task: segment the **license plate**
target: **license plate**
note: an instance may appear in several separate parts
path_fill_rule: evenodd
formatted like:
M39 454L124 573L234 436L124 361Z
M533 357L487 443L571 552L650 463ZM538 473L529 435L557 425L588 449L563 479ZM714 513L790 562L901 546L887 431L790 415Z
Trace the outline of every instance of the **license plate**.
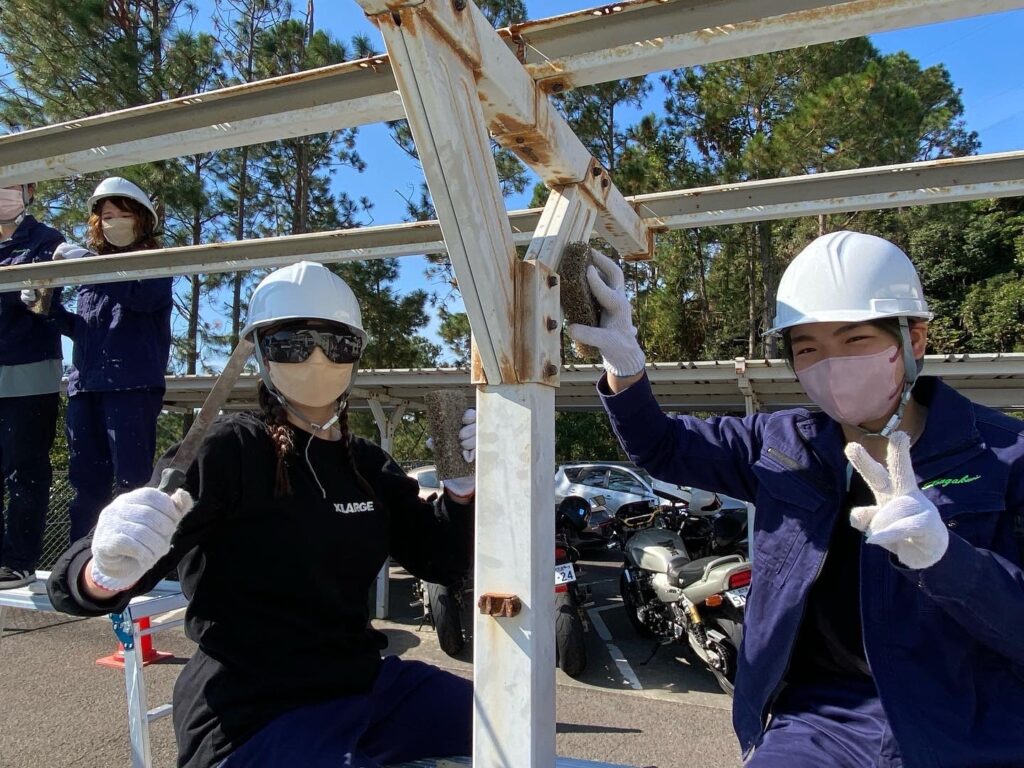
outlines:
M733 606L738 608L745 607L746 600L749 589L749 585L732 590L726 591L725 595Z
M556 586L564 583L574 582L576 579L574 568L572 563L566 563L555 566L555 582Z

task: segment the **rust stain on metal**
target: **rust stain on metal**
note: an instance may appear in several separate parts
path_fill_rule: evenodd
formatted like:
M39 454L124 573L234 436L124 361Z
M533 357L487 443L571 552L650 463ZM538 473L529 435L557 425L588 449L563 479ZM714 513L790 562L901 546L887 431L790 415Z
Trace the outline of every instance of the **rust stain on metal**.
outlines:
M891 5L890 0L858 0L858 1L823 7L809 9L785 15L787 19L798 19L802 22L812 22L824 20L839 20L859 17L879 10L883 10Z
M489 384L484 370L477 346L475 342L475 338L471 337L471 383L475 385L484 385Z
M499 618L509 618L517 616L522 611L522 601L517 595L509 593L485 593L478 598L478 609L481 614Z
M663 227L656 229L648 226L647 233L647 249L646 253L633 253L625 254L624 259L629 262L643 261L647 261L653 258L655 251L655 247L656 231L667 231L667 227Z
M559 355L558 337L552 334L560 326L556 319L559 284L556 274L546 265L533 260L517 261L514 273L514 301L515 313L513 330L515 362L520 381L543 383L553 387L558 385L559 369L548 361Z
M568 75L560 74L554 77L546 78L537 81L537 85L540 91L548 95L553 94L559 94L567 90L572 90L574 87L572 79Z

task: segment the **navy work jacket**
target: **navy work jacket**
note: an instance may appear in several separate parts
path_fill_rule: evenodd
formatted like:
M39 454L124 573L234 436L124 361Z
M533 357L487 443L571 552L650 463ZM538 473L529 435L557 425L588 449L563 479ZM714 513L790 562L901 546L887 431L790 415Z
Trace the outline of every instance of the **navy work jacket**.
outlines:
M912 462L923 493L935 504L950 532L948 551L938 563L923 570L906 569L883 547L864 544L861 555L860 584L864 649L879 695L907 768L1024 766L1024 573L1013 524L1024 508L1024 423L966 399L936 378L921 378L914 393L929 409L925 430L912 449ZM756 503L752 584L748 597L733 709L734 726L745 754L756 745L765 727L774 699L782 689L810 589L822 567L835 520L844 508L847 465L841 426L826 415L801 409L707 420L663 414L645 378L613 396L603 378L598 387L615 431L631 459L658 479L720 492Z
M163 391L171 341L172 278L156 278L154 279L85 285L77 288L74 314L61 307L55 308L53 315L62 332L73 339L72 369L69 375L68 396L83 392L151 388Z
M0 292L0 365L18 365L62 358L60 334L57 328L45 318L30 311L21 300L19 291ZM8 240L0 242L0 267L50 261L57 246L64 241L64 237L56 230L39 222L30 215L26 215ZM59 303L60 290L56 289L51 301Z

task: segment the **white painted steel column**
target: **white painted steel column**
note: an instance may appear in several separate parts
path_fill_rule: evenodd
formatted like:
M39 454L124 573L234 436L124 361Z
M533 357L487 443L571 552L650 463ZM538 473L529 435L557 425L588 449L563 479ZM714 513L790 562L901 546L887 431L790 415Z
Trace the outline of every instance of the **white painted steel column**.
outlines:
M477 596L487 593L515 593L522 601L522 612L513 618L497 618L476 614L474 637L474 765L496 768L549 768L554 765L555 746L554 555L554 388L543 384L483 386L476 393L479 425L477 455L477 522L474 584Z
M554 764L554 492L554 386L558 381L556 328L549 328L543 350L530 342L543 337L534 327L557 315L557 279L539 262L524 263L517 257L491 153L489 134L474 69L481 64L480 46L505 45L496 39L476 40L476 25L463 23L458 14L480 14L472 3L359 0L382 31L474 335L474 381L477 385L477 496L475 588L478 599L486 593L515 595L523 608L512 616L476 615L475 628L474 764L491 768L551 768ZM528 108L534 94L523 92ZM446 17L440 29L435 16Z
M379 401L373 398L369 398L368 403L378 429L380 438L380 447L386 452L391 453L394 435L405 411L405 404L400 404L387 413ZM391 561L388 557L379 571L375 581L375 618L384 619L389 616L390 582L389 573Z
M123 615L130 620L133 647L123 649L124 669L128 711L128 721L130 740L132 768L148 768L152 765L150 735L149 730L147 697L145 684L143 650L139 624L131 614L131 608L127 607Z

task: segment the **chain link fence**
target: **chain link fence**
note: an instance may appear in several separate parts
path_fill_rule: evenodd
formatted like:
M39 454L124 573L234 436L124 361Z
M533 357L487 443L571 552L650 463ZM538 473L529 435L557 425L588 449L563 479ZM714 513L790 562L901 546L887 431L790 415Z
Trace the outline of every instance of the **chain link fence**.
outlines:
M45 530L41 555L37 568L41 570L50 570L60 556L69 547L71 523L69 510L74 494L66 472L55 472L51 486L47 523Z
M37 568L41 570L50 570L59 557L69 547L71 523L69 512L74 493L66 472L54 471L50 492L48 513L41 554ZM5 491L3 500L5 517L10 507L9 494Z

